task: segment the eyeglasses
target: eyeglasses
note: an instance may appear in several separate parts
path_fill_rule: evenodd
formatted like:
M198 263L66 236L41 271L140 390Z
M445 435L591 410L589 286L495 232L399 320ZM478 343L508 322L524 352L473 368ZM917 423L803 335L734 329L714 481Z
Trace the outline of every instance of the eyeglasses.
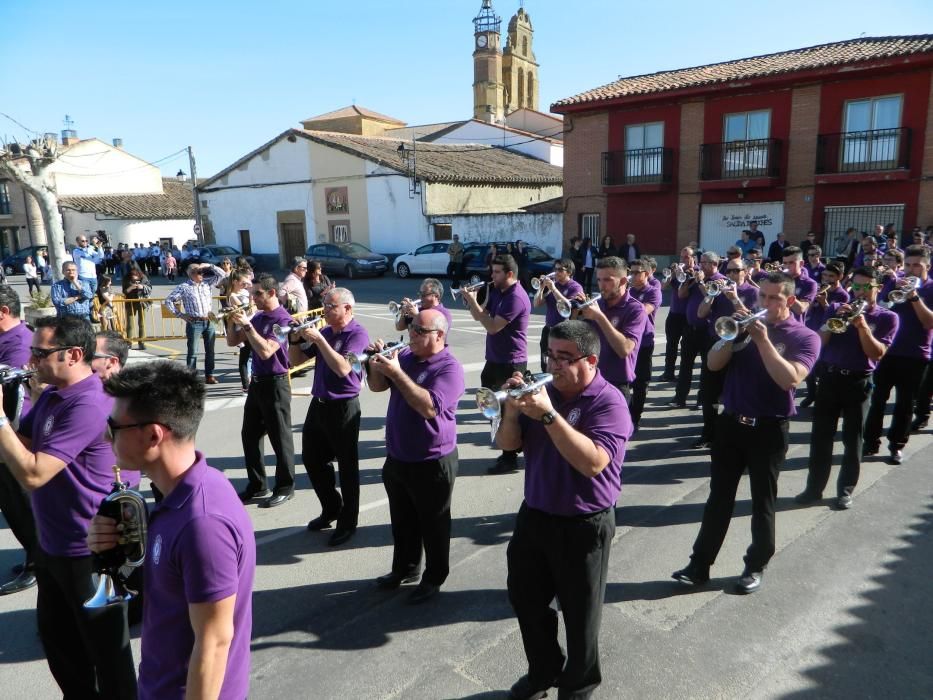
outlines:
M331 310L339 308L344 305L340 304L325 303L322 307L326 310Z
M409 327L410 332L412 332L418 335L426 335L433 332L441 330L436 328L430 328L417 324L412 323Z
M587 357L589 356L585 354L577 357L557 356L553 355L549 350L546 354L549 366L552 362L554 366L567 366Z
M115 438L115 434L120 430L144 427L150 425L158 425L170 431L171 427L163 423L156 421L150 421L126 424L117 424L109 415L107 418L107 427L105 433L106 438L112 442Z
M52 354L59 351L68 350L76 346L58 346L51 348L46 348L30 347L30 351L32 356L38 359L46 359Z
M110 358L116 359L117 357L116 355L104 353L94 353L92 357L94 359L112 359Z
M261 290L251 290L251 295L254 296L263 296L268 291L273 291L271 290L265 290L259 289Z
M731 274L741 272L743 271L743 268L729 268L726 270L727 274Z

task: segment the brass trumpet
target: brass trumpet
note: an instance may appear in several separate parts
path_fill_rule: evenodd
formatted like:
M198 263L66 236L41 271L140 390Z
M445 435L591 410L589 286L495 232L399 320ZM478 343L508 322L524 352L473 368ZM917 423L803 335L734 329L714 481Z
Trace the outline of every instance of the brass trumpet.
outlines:
M125 568L134 569L142 565L145 559L147 543L148 511L144 498L137 492L128 488L128 484L121 481L119 468L116 464L113 468L114 474L113 490L100 504L98 514L113 518L121 529L117 547L95 555L99 579L98 588L94 595L83 604L85 609L95 609L116 605L131 599L140 592L127 588L128 573L124 573Z
M841 334L845 332L853 320L864 313L868 303L863 299L858 299L850 304L851 310L849 313L838 316L833 316L825 321L824 328L830 332L836 334Z
M345 358L350 365L353 372L361 375L364 366L372 357L377 356L387 357L394 352L399 351L410 344L406 341L401 341L387 345L379 352L355 354L357 353L346 353Z
M292 333L296 333L307 328L314 327L319 329L324 327L325 323L323 316L314 316L301 323L291 324L284 326L277 324L273 324L273 333L277 342L283 344L288 340L288 336Z
M784 272L782 263L772 262L767 262L763 264L762 269L768 272Z
M403 313L403 303L399 302L391 301L388 304L388 309L390 313L394 314L396 318L396 322L400 321ZM410 302L416 310L420 310L421 304L421 299L417 299Z
M714 324L714 330L719 338L726 341L735 340L747 326L753 322L763 318L767 315L767 310L763 309L749 316L741 318L737 318L729 316L725 316L718 318Z
M530 283L533 290L536 291L540 290L544 283L543 280L547 279L554 280L556 279L556 272L552 272L545 275L538 277L532 278Z
M601 294L597 293L586 300L582 302L575 300L568 300L562 299L556 302L556 309L561 316L566 319L570 317L574 309L582 309L595 303L601 298Z
M892 304L900 304L905 302L909 296L921 286L921 282L919 278L915 276L911 276L903 278L896 288L889 292L887 296L888 301Z
M549 373L534 374L526 371L523 385L505 390L496 391L486 388L479 389L476 393L477 408L481 411L483 416L491 421L491 439L494 439L500 423L502 411L502 404L509 398L516 398L539 391L544 386L553 381L553 375Z
M715 279L708 282L703 283L703 288L707 298L711 299L721 294L730 286L728 281L723 279Z
M223 308L216 312L211 312L210 317L213 322L219 322L226 321L235 314L241 311L247 312L252 309L252 304L243 304L241 305L231 306Z
M479 291L487 283L479 281L481 282L472 283L468 285L460 287L459 289L451 288L451 294L454 300L458 299L458 295L462 297L462 291L473 292Z

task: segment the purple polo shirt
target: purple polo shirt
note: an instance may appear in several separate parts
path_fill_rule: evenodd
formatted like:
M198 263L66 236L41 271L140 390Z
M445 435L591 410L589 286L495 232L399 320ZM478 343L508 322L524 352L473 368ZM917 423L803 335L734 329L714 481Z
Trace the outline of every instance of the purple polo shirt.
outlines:
M557 310L557 301L554 293L548 293L544 298L546 307L545 326L549 328L554 326L566 319L561 316ZM576 281L570 278L568 282L563 285L555 283L556 289L568 300L583 292L582 286Z
M735 312L735 305L723 294L719 294L714 300L708 318L709 323L708 330L711 337L716 337L715 326L716 319L726 316L732 316ZM738 297L744 306L748 309L753 309L757 306L758 296L758 288L750 283L746 282L735 289Z
M913 358L929 360L931 356L931 340L933 340L933 330L925 330L919 320L911 302L906 302L892 306L892 311L897 314L900 320L899 330L889 351L892 356ZM933 280L929 279L916 291L928 308L933 308Z
M823 308L814 303L811 304L806 314L805 325L812 330L819 332L820 329L828 316L828 310L831 305L847 303L850 297L847 291L840 285L835 288L827 291L827 307Z
M523 448L526 460L524 498L529 507L554 515L571 516L597 512L614 506L621 490L621 473L626 445L632 434L632 425L629 410L621 393L597 372L588 386L577 397L564 401L551 384L546 387L554 409L577 430L592 440L609 455L609 463L597 476L588 478L577 471L563 458L547 433L544 424L522 414L519 418Z
M613 306L609 307L605 299L601 297L596 303L614 328L636 343L633 351L624 359L619 356L609 343L596 321L588 320L600 338L599 368L602 375L606 380L615 385L633 382L635 377L635 366L639 348L647 325L647 316L643 305L627 293Z
M399 362L402 369L417 385L429 392L436 415L433 419L426 419L410 406L396 386L390 381L390 397L386 420L386 442L388 454L395 459L406 462L420 462L437 459L451 453L456 447L456 409L465 389L464 371L461 365L446 346L442 351L426 359L419 359L407 348L400 353Z
M827 364L851 371L866 372L874 371L878 362L868 358L861 346L857 330L850 325L843 334L829 334L829 341L823 346L820 359ZM873 335L876 340L889 347L894 340L899 324L898 316L893 312L876 305L872 308L864 311L863 316ZM837 314L841 304L835 303L828 307L825 318L829 318Z
M507 325L496 334L487 333L486 342L486 361L503 364L527 362L527 329L531 308L530 299L520 284L516 283L504 291L500 291L494 287L490 286L486 309L493 318L503 318L508 321Z
M20 423L19 433L32 439L31 452L44 453L65 462L65 467L46 483L31 493L32 504L38 528L39 541L43 550L52 556L79 557L91 555L85 541L88 525L103 500L112 491L114 456L110 443L104 439L103 434L114 400L104 392L100 378L93 374L66 388L49 387L43 392L30 412ZM138 483L139 472L125 472L123 478Z
M30 349L33 333L26 324L21 322L12 328L0 334L0 364L15 368L22 368L31 361L31 353ZM28 389L25 389L21 417L27 414L31 405L31 401Z
M648 284L657 289L660 290L662 289L662 284L660 280L651 273L648 277Z
M312 388L312 396L324 400L350 399L359 395L361 387L361 376L352 371L343 377L338 376L318 355L316 346L303 351L310 357L317 357ZM328 326L320 332L330 346L342 356L349 353L362 354L370 344L369 334L355 319L351 319L348 325L339 332Z
M755 343L748 339L747 345L744 341L735 345L732 357L727 366L722 401L726 412L735 413L749 417L787 417L795 415L794 389L783 391L769 376ZM784 359L790 362L799 362L809 371L816 361L820 351L820 336L802 324L792 316L768 328L769 339Z
M236 594L233 618L234 628L219 698L241 700L249 696L250 644L252 628L252 593L256 562L256 545L251 521L230 482L221 472L207 465L202 453L196 451L196 460L165 499L153 509L148 526L148 548L144 565L145 593L143 611L142 646L138 687L140 700L184 697L189 662L195 640L189 617L188 605L216 602Z
M251 357L253 374L258 377L263 377L284 374L288 372L289 365L288 358L288 341L287 339L270 358L263 359L253 348ZM280 306L273 310L260 312L252 317L251 324L259 336L268 340L276 339L273 330L274 325L287 326L292 320L291 315L284 307Z
M700 319L697 315L698 308L707 295L702 285L714 280L723 280L726 278L717 271L704 280L702 284L698 283L694 283L691 287L687 301L686 313L688 323L694 328L700 330L705 330L710 323L709 318Z
M643 305L650 304L654 306L654 310L649 314L647 314L647 320L644 332L642 336L641 345L653 344L655 335L655 319L657 311L661 304L662 296L660 286L654 286L649 283L644 286L641 290L637 289L633 286L629 286L629 295Z
M806 270L802 270L800 276L794 280L795 286L795 292L794 294L797 299L805 301L811 304L816 296L820 285L806 274ZM802 316L795 313L794 316L798 321L802 321Z
M671 299L669 311L670 314L685 314L687 306L687 299L681 299L678 294L678 291L681 285L676 279L672 277L670 283L671 295Z
M767 278L768 272L764 270L758 270L751 273L750 277L756 284L760 284L761 280Z
M810 278L816 280L820 280L822 273L826 267L824 263L819 263L815 266L811 266L805 263L804 268Z

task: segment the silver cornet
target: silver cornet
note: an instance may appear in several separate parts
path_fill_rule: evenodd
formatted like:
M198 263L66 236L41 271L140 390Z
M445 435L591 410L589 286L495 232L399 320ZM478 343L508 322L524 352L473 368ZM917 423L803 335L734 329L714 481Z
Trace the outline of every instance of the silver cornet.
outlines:
M476 292L487 284L484 282L477 282L461 287L457 289L451 287L451 294L454 300L461 296L463 291L472 292Z
M601 294L597 293L586 300L587 301L580 302L576 300L570 300L562 299L557 301L556 305L556 309L563 318L569 318L574 309L582 309L595 303L601 298Z
M95 609L119 604L132 598L139 593L127 587L128 569L132 570L142 565L145 559L147 543L148 511L144 498L120 479L120 467L115 465L113 469L114 475L113 490L101 503L97 513L117 521L121 533L116 547L95 555L99 579L98 587L94 595L83 604L86 609Z
M911 276L903 278L899 286L888 293L887 298L891 304L900 304L905 302L909 296L921 286L921 279L915 276Z
M702 284L706 297L711 299L719 295L728 288L729 284L727 280L719 279L714 279Z
M744 329L753 322L763 318L767 315L767 310L763 309L749 316L741 318L737 318L729 316L725 316L718 318L714 324L714 330L719 338L728 341L735 340Z
M500 423L502 411L502 404L509 398L519 398L528 394L535 393L553 380L553 375L549 373L542 373L536 374L526 373L525 383L521 386L498 391L486 388L477 389L476 398L477 408L481 411L483 416L491 421L491 439L494 439Z
M345 358L351 366L352 371L358 374L362 374L364 365L374 356L378 356L387 357L394 352L399 351L410 344L406 341L401 341L387 345L380 351L372 353L364 353L358 354L350 352L345 355Z
M278 324L273 325L273 333L277 342L283 344L287 341L290 334L299 332L307 328L313 327L322 328L325 324L323 316L314 316L301 323L293 325L290 324L285 326Z
M542 276L532 278L530 283L533 290L537 292L544 284L543 280L547 279L554 280L556 279L556 272L552 272Z
M863 314L867 306L867 302L863 299L858 299L850 304L851 310L849 313L839 316L833 316L825 321L824 328L830 332L836 334L844 333L854 319Z
M399 302L391 301L388 304L388 311L396 316L396 322L401 320L403 312L403 303ZM416 310L420 310L421 304L421 299L411 300L410 302Z

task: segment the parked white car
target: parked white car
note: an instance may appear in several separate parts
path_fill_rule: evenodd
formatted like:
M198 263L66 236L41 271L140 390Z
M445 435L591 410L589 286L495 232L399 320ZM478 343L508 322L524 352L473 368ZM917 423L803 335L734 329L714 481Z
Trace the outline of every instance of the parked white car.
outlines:
M406 278L412 275L436 276L442 276L446 274L449 258L447 253L450 242L436 242L424 245L410 252L397 257L394 262L394 270L396 275L401 278Z

